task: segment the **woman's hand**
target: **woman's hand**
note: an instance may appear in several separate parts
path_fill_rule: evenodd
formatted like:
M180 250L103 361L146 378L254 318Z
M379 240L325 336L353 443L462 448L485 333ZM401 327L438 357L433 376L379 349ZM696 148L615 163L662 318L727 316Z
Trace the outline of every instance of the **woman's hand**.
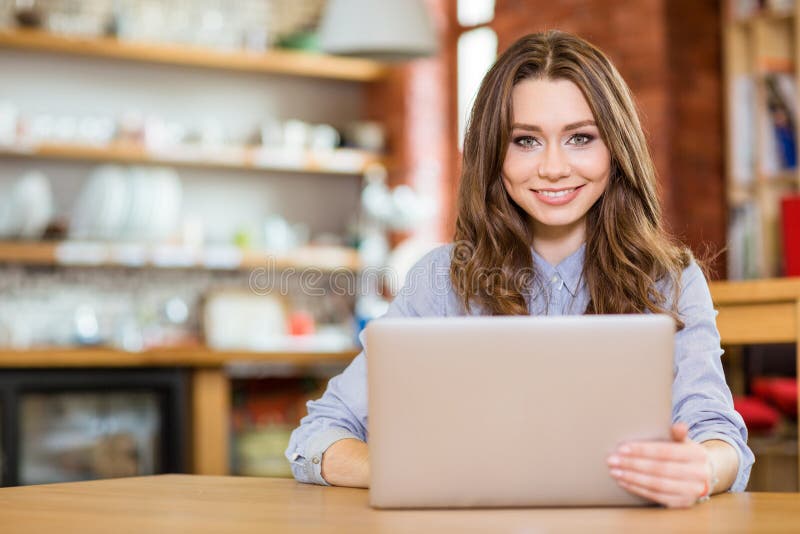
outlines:
M688 426L682 423L677 423L672 426L672 442L634 442L623 444L607 460L611 474L621 487L632 493L671 508L683 508L690 507L696 503L698 498L708 493L711 470L709 454L706 448L700 444L688 439Z

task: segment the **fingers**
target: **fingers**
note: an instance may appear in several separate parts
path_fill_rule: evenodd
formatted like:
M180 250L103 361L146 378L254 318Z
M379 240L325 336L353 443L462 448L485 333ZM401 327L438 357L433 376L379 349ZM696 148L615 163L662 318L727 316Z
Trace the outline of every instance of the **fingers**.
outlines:
M689 508L695 504L697 498L687 495L683 495L667 494L656 491L646 487L631 483L622 480L618 480L618 484L629 492L670 508Z
M671 442L635 442L625 444L619 447L618 452L621 456L642 457L655 460L685 462L704 461L706 457L704 449L698 444L691 446L684 442L679 443Z
M611 474L617 481L621 481L644 488L661 494L672 495L687 495L695 498L703 492L704 485L700 480L693 477L680 479L673 478L635 471L623 470L616 468L611 468Z
M681 442L687 439L689 429L687 424L678 422L672 425L671 430L673 441Z
M706 471L703 465L695 462L675 462L655 460L647 458L613 455L608 458L607 462L610 468L625 471L629 471L656 476L680 480L693 480L702 481L706 475Z
M622 445L608 459L610 473L620 486L630 492L669 507L685 507L693 505L699 496L706 491L708 454L703 446L688 439L688 430L685 424L677 423L671 428L673 441L633 442Z

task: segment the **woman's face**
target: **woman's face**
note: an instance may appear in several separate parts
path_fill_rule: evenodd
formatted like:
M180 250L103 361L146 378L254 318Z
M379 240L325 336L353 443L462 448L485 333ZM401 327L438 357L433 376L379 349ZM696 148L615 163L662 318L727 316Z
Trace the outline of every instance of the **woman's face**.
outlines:
M609 180L610 168L610 152L601 138L591 110L580 89L572 81L560 80L529 79L518 83L512 91L513 119L511 138L503 164L502 177L505 188L509 195L531 218L534 235L571 233L575 231L585 233L585 220L587 212L603 193Z

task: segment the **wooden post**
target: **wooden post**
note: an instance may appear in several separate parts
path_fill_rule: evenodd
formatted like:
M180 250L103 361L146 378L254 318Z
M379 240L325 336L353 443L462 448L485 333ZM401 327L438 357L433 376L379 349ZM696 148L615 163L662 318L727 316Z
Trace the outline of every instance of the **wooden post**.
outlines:
M198 368L193 371L192 386L192 442L193 473L204 475L229 475L229 446L231 399L230 382L222 367L215 368Z

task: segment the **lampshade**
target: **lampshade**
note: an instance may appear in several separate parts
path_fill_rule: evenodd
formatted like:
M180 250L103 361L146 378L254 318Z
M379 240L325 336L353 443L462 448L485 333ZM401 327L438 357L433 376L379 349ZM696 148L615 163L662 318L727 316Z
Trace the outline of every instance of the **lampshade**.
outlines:
M323 51L333 54L364 57L386 61L399 61L429 56L436 52L436 38L432 24L422 0L328 0L325 10L320 23L319 38L320 45Z

